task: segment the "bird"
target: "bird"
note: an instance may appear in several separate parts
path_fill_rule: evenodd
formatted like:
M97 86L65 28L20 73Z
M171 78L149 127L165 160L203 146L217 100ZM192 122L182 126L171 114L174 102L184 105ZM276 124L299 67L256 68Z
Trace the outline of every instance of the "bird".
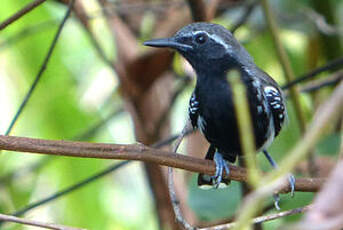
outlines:
M198 174L198 186L204 186L221 187L229 184L230 180L223 178L223 171L230 174L230 163L234 163L238 157L243 155L233 99L232 87L226 76L232 70L239 70L241 81L246 88L247 96L255 142L256 153L262 151L272 166L277 167L276 163L268 152L267 149L278 135L287 122L287 111L285 99L282 91L275 80L257 66L248 52L236 39L231 32L221 25L204 22L198 22L184 26L171 37L148 40L142 44L146 46L170 48L179 52L191 65L197 74L196 85L190 99L188 112L191 123L194 129L199 129L210 145L205 158L214 161L216 166L215 176L210 176L202 174ZM294 175L290 175L289 180L292 195L294 193L295 183Z

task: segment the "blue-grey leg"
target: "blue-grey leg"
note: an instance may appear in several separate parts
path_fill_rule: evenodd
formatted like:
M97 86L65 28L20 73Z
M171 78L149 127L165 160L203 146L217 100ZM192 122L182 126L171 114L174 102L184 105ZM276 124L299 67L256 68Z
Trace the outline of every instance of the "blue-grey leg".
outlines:
M274 202L274 206L276 210L280 210L279 201L280 201L280 197L278 193L274 193L273 196Z
M222 178L223 170L225 169L226 174L229 175L230 171L229 167L227 163L223 157L220 153L216 151L214 155L213 161L214 159L216 166L216 171L214 176L212 177L214 184L215 187L218 188L222 180Z
M290 186L291 190L291 194L292 198L294 196L295 184L296 180L294 176L295 175L290 174L288 177L288 179ZM278 168L278 165L277 164L270 155L267 151L268 150L263 150L263 152L265 156L268 160L272 166L274 168Z
M294 195L295 183L295 178L291 173L288 177L289 183L290 183L291 191L291 197L295 196ZM270 163L273 168L278 168L278 166L277 164L270 155L267 151L268 150L263 150L263 152L265 156ZM275 194L273 195L274 201L274 205L277 210L280 210L279 203L280 199L279 194Z

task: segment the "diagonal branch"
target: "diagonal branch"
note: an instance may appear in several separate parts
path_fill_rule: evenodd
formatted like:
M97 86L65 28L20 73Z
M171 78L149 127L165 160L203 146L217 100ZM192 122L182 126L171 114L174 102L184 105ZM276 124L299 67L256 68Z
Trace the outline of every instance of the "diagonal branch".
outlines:
M255 224L261 223L273 220L284 217L297 214L306 212L311 209L311 206L309 205L307 206L306 206L294 209L276 213L271 214L254 218L252 222ZM212 227L200 228L197 230L223 230L230 229L235 226L236 223L234 222L232 223L230 223L213 226Z
M23 16L40 5L41 4L45 2L47 0L36 0L30 3L20 10L6 20L4 22L0 23L0 31L4 29L9 25Z
M0 214L0 220L3 221L17 223L44 228L46 229L63 230L82 230L79 228L69 227L55 224L40 222L42 221L35 221L22 218L20 218L8 215Z
M243 13L234 25L230 29L232 33L235 33L236 30L244 24L246 23L246 22L252 14L257 5L258 1L255 0L251 2L248 2L244 8L244 12Z
M66 22L71 13L75 0L71 0L67 11L61 22L57 31L50 46L46 56L35 78L35 79L26 95L18 109L8 128L5 135L9 135L22 112L32 95L46 68L59 38Z
M301 76L296 78L295 80L291 81L286 84L282 86L282 89L287 89L299 83L310 79L325 71L331 70L334 69L341 69L343 65L343 57L340 57L330 62L325 65L315 69Z
M87 158L136 160L158 164L182 169L194 172L203 173L213 175L215 171L215 165L213 161L201 159L152 148L146 146L141 144L116 144L94 143L81 142L63 141L36 139L32 138L8 136L0 135L0 150L8 150L31 153L38 153L52 155L56 155ZM297 191L315 192L319 190L324 180L320 178L297 178L297 181L295 189ZM246 181L246 173L245 169L231 165L230 179L238 181ZM281 192L289 192L288 183L285 183Z
M104 170L89 177L73 185L61 190L57 192L52 195L38 201L32 203L17 211L12 214L14 216L19 216L23 215L29 211L59 198L76 190L83 187L83 186L87 185L92 182L93 182L98 179L103 177L128 164L131 161L122 161L122 162L112 165Z

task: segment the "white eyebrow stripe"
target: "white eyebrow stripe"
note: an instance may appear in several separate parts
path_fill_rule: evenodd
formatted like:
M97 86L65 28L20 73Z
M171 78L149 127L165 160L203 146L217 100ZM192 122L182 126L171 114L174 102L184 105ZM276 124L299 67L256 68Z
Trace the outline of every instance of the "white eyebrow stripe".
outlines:
M208 37L212 39L223 46L223 48L224 46L227 51L228 49L231 50L230 46L217 35L215 34L209 34L205 31L196 31L191 33L194 35L196 35L200 33L205 33Z
M208 35L209 37L210 35L205 31L192 31L192 35L196 35L200 33L204 33Z
M208 36L213 39L215 41L220 44L224 47L225 47L226 50L231 50L231 47L226 43L221 38L215 34L210 35Z

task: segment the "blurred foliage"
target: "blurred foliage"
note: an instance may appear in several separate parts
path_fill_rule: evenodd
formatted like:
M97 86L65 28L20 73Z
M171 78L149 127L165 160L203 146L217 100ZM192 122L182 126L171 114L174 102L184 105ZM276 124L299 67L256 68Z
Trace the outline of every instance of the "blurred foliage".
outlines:
M240 183L233 181L231 183L227 188L217 190L213 189L207 190L199 189L196 181L197 177L193 176L190 181L189 188L188 201L190 206L195 212L201 220L206 221L212 221L233 216L237 210L237 209L242 198L241 192Z
M45 73L16 126L12 134L20 136L70 140L104 118L115 108L122 106L122 99L116 89L119 83L108 67L99 58L80 24L75 18L71 18L67 23ZM143 229L158 229L153 201L143 171L137 162L60 199L36 209L26 215L33 219L92 229ZM0 132L4 133L11 119L37 73L54 35L58 25L65 11L65 6L52 1L50 0L0 32ZM11 213L24 207L29 203L45 197L60 189L65 188L105 168L110 162L103 160L55 157L39 170L23 175L7 183L0 182L0 213ZM294 1L274 1L274 6L280 15L279 20L283 27L281 35L291 61L292 66L297 76L305 73L313 68L308 62L311 51L309 40L318 33L314 25L306 20L285 20L285 16L301 14L301 7L312 7L311 1ZM188 185L188 204L199 219L211 221L231 217L239 207L241 199L240 184L234 181L228 189L204 191L197 189L194 175ZM285 84L284 79L270 35L265 28L259 7L248 21L236 34L254 58L257 65L274 77L281 84ZM128 114L124 113L114 117L88 141L99 142L131 143L135 142L132 122ZM300 136L291 102L288 102L289 124L271 146L270 151L277 162L294 146ZM0 177L15 170L24 168L42 159L40 155L26 155L10 152L5 152L0 155ZM172 128L173 132L179 132L186 118L188 100L194 84L181 94L171 113ZM315 149L321 155L329 155L336 159L340 142L340 134L336 132L327 136ZM287 195L282 195L281 207L285 210L302 206L310 203L313 197L312 193L297 193L293 200ZM0 22L5 20L30 0L20 1L3 0L0 10ZM98 37L105 41L106 53L115 56L115 50L109 31L104 31L105 36L100 36L99 29L108 30L103 21L94 20L94 27L98 27ZM151 27L157 23L149 11L143 17L141 31L141 39L149 38L153 31ZM51 22L42 29L12 43L5 42L23 30L46 22ZM232 25L241 9L236 7L214 21L226 25ZM315 104L310 96L304 95L301 99L310 121L315 110ZM283 223L298 220L298 215L263 224L266 229L274 229ZM177 54L173 65L176 72L182 76L184 70L180 58ZM343 15L343 1L330 1L335 7L336 15ZM271 169L262 154L258 154L259 164L264 171ZM323 52L317 53L318 65L329 61ZM28 229L23 226L7 224L2 229Z

